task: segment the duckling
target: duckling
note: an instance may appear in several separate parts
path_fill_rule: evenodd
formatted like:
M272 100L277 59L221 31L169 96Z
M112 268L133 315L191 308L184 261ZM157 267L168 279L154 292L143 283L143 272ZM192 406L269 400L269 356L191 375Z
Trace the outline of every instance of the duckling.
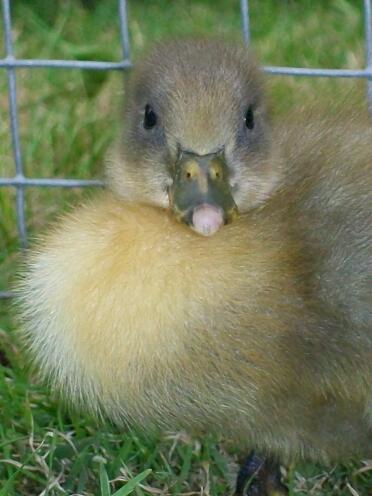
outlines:
M325 462L372 454L372 382L371 283L371 190L372 130L349 115L347 120L293 120L293 116L271 127L267 118L261 72L252 55L243 46L216 40L185 40L160 44L135 68L125 106L122 137L107 163L107 189L60 220L30 253L18 292L26 342L43 375L71 401L91 411L106 415L122 426L135 425L145 429L188 429L192 432L215 432L230 438L243 453L255 449L239 475L236 494L275 495L287 492L279 480L277 463L303 459ZM247 481L257 470L262 476L244 493Z

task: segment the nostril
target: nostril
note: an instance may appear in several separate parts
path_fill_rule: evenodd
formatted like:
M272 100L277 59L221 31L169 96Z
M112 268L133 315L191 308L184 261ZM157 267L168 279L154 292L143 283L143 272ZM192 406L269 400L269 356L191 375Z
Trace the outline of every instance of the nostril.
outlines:
M222 179L223 175L221 169L218 167L212 167L209 172L210 176L211 179L214 180L220 181Z
M191 160L192 161L187 161L187 162L184 166L182 174L182 177L187 181L195 180L199 175L200 174L200 170L199 166L195 161Z

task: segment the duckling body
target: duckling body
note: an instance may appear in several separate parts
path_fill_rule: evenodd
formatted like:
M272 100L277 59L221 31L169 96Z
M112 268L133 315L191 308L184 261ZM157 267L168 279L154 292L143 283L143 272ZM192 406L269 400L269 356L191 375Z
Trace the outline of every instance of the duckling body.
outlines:
M263 151L251 141L246 146L250 172L237 170L231 175L247 181L233 197L240 214L207 238L189 227L190 216L179 219L164 201L164 186L148 201L159 175L153 155L148 167L145 149L141 163L138 144L132 145L133 129L126 136L129 154L112 159L108 173L114 193L104 193L64 218L31 255L20 293L28 343L42 371L72 400L107 415L122 424L137 424L147 428L186 428L198 431L216 431L232 438L241 449L253 448L282 460L305 458L317 460L343 459L352 455L368 456L372 454L372 353L370 272L371 266L371 182L372 132L353 123L331 125L327 121L298 127L292 123L272 131L270 148ZM196 59L203 46L212 47L208 56L217 57L222 45L191 44L190 51ZM121 186L121 174L128 179L128 191ZM229 147L224 144L224 153L229 166ZM160 137L152 136L151 153ZM231 48L226 48L226 58L231 61ZM202 205L208 214L209 203ZM165 185L162 175L158 185Z
M262 208L244 215L209 238L202 237L178 222L164 209L124 202L106 193L65 218L30 258L31 271L24 285L29 329L33 350L46 373L51 375L67 396L94 410L101 409L115 420L150 427L205 429L227 433L242 449L252 446L288 459L302 455L316 459L341 458L354 453L367 454L371 447L368 401L371 381L371 338L369 330L357 322L350 333L347 310L334 315L331 308L339 303L331 291L325 301L314 289L319 280L312 270L317 244L311 257L304 249L305 242L287 222L292 209L276 198ZM302 236L304 215L301 211L296 221ZM349 283L341 289L346 293L356 291ZM322 251L319 272L328 255ZM358 321L360 313L349 318Z

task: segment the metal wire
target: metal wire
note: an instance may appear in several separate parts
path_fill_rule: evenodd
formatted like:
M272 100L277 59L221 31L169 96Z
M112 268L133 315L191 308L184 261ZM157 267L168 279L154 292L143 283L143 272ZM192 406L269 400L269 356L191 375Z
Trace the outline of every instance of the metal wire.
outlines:
M8 100L10 119L12 147L15 164L15 168L16 178L21 182L16 186L16 201L17 223L21 246L25 246L27 237L26 230L24 207L24 191L22 185L22 180L24 179L23 168L20 144L18 130L17 105L16 86L16 77L14 68L8 66L7 70L8 90ZM9 1L3 0L3 16L5 44L6 60L13 61L13 51L11 35L11 22Z
M126 0L118 0L118 14L121 46L122 50L122 60L117 62L61 60L16 59L13 54L11 27L10 0L2 0L4 35L5 57L0 60L0 67L7 71L10 130L15 168L15 176L8 178L0 177L0 187L11 187L16 189L16 208L18 233L21 247L25 247L27 243L27 236L25 214L24 189L28 187L59 187L66 188L99 187L103 186L102 181L95 180L31 178L25 177L23 168L17 111L16 69L21 68L28 68L32 69L43 68L105 70L127 70L131 68L127 12ZM323 77L365 78L367 82L367 98L369 111L372 116L372 13L371 0L363 0L365 29L365 48L366 60L365 69L356 70L322 69L315 69L271 66L264 67L265 72L271 74L299 76ZM250 31L249 0L240 0L240 5L243 41L248 45L250 41ZM8 291L0 291L0 299L12 297L12 293Z
M370 115L372 115L372 13L371 0L364 0L364 9L365 31L365 42L366 64L366 69L370 76L367 82L367 89L366 87L367 94L368 110Z
M367 78L367 96L369 108L372 113L372 15L371 0L363 0L365 25L366 68L358 70L330 69L316 69L272 66L265 66L263 69L265 73L276 75L305 76L310 77L330 77L353 78ZM251 37L250 33L249 4L249 0L240 0L240 5L242 24L242 34L244 42L248 45Z
M242 30L242 34L243 40L246 45L249 45L250 41L250 26L249 7L248 0L240 0L241 20Z
M130 61L126 60L119 62L84 61L66 60L55 60L23 59L15 59L12 57L7 57L6 59L0 60L0 67L11 69L18 68L42 68L77 69L104 70L118 70L127 69L131 67Z
M74 188L103 186L103 181L93 180L56 179L34 178L25 178L22 159L17 109L16 68L47 68L70 69L109 70L125 70L133 67L129 58L129 43L126 0L118 0L118 14L121 44L123 57L122 61L116 62L57 60L44 60L34 59L28 60L16 59L13 54L13 48L11 30L10 0L2 0L4 35L5 58L0 60L0 68L6 68L8 80L8 98L11 140L15 167L15 175L10 178L0 177L0 187L14 187L16 191L16 213L18 233L21 247L25 248L27 244L27 235L25 215L24 188L29 187L53 187ZM0 291L0 299L13 297L12 293L8 291Z

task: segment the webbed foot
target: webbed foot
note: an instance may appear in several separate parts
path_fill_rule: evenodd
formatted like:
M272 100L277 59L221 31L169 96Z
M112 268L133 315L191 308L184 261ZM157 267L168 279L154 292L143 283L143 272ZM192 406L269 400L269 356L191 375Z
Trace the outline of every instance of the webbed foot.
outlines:
M288 489L282 484L279 464L272 460L261 457L252 452L242 465L238 474L236 487L235 496L284 496L288 495Z

